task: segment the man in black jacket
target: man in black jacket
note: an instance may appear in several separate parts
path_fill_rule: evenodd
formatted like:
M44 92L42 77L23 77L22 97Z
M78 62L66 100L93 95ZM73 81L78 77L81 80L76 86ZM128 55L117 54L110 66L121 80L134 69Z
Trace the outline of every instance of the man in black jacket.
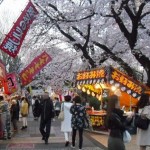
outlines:
M50 135L51 124L51 120L54 116L54 110L53 103L49 96L47 95L49 94L44 94L46 95L42 95L41 98L41 109L40 107L41 111L40 109L41 114L40 127L39 129L43 137L42 136L42 140L45 140L45 144L48 144L48 139Z

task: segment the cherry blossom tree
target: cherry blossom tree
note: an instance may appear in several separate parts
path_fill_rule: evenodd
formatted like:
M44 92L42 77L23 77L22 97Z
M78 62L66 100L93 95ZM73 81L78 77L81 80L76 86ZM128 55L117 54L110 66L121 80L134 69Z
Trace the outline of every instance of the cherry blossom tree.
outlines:
M0 5L3 1L4 0L0 0Z
M21 61L20 57L17 56L15 59L9 56L5 53L1 51L0 52L0 58L5 65L6 67L7 73L15 72L18 73L20 72L20 68L22 64Z
M82 69L87 69L109 65L121 68L130 76L137 78L135 70L139 72L139 68L144 67L144 77L147 78L147 85L150 85L149 64L150 51L149 50L150 45L148 41L149 41L150 22L149 9L150 4L145 1L140 2L137 0L105 0L101 1L97 0L47 0L43 1L37 0L33 1L39 12L38 18L33 23L23 44L19 55L23 64L22 69L26 66L38 55L43 51L46 51L52 57L52 61L39 73L40 80L46 84L51 84L52 86L57 88L63 85L64 80L72 80L75 72Z
M150 23L149 18L150 20L150 3L147 2L149 1L139 1L135 0L135 1L126 0L122 0L120 4L121 5L118 5L119 1L113 0L111 2L111 10L112 16L115 20L120 30L126 39L130 48L132 54L140 64L145 70L147 74L148 78L147 85L150 86L150 61L149 57L150 51L150 46L148 43L150 42L148 42L150 38L150 26L149 28ZM123 17L124 13L126 14L129 19L127 20L126 21ZM131 22L127 24L128 21L130 21Z
M11 57L2 51L0 51L0 58L5 65L6 67L6 71L9 73L14 72L19 73L21 68L22 62L21 64L21 59L18 55L15 59ZM7 19L7 16L5 20L4 17L5 19L4 15L2 20L0 18L0 27L1 25L0 32L0 43L1 43L5 36L6 31L8 28L9 27L5 25L4 27L4 24L2 22L3 19L3 21L5 24L9 24L10 23ZM9 19L9 14L8 17Z
M36 0L34 1L40 12L39 21L36 28L39 28L41 34L48 35L51 40L58 39L62 42L72 47L77 52L82 52L81 56L82 60L88 62L90 67L93 68L98 67L102 65L109 64L122 67L130 76L136 77L134 71L140 68L135 66L142 66L145 70L148 78L147 82L150 86L149 65L149 58L150 54L149 49L149 42L145 42L149 40L149 21L145 18L149 18L149 3L144 1L137 5L136 1L132 0L105 0L101 1L95 0L62 0L40 1Z

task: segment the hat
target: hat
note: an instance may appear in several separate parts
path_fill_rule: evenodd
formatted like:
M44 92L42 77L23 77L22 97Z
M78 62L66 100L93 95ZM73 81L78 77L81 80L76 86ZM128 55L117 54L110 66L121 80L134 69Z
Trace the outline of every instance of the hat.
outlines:
M0 101L3 101L4 99L3 95L0 95Z
M17 103L15 99L13 99L12 102L14 104L16 104Z
M64 96L65 101L68 101L66 102L71 101L71 96L69 95L65 95L67 96Z
M49 94L45 93L46 94L41 95L41 99L43 100L50 99Z

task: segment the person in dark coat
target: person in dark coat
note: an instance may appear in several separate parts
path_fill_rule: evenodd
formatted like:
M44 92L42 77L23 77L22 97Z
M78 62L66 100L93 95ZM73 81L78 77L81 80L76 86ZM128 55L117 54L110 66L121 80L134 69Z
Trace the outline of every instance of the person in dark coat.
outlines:
M73 99L74 105L72 105L70 109L70 113L72 114L71 122L72 132L72 143L71 147L74 148L75 148L75 143L77 130L79 133L79 150L83 149L82 148L83 140L83 134L84 128L86 128L84 119L85 120L86 118L86 112L85 105L84 107L81 103L81 98L79 96L75 96Z
M60 103L58 98L57 97L53 98L55 99L55 105L54 105L56 117L58 117L61 109L61 103Z
M35 97L34 107L33 110L34 120L37 120L39 118L40 114L40 101L38 97Z
M20 101L21 97L19 95L15 96L15 97L17 108L17 121L19 121L20 108Z
M34 114L35 102L36 97L35 94L32 98L31 102L32 108L32 112L35 120L35 112Z
M109 99L108 104L106 120L106 126L110 131L108 141L108 150L125 150L125 146L123 140L123 133L126 129L125 122L126 122L126 118L122 115L124 114L123 110L120 109L119 100L117 96L115 95L111 95Z
M18 130L17 122L18 118L18 108L17 103L15 99L14 100L13 98L12 103L10 110L11 116L11 121L13 126L14 132Z
M42 140L45 140L45 144L48 144L48 140L50 135L51 124L51 120L54 116L54 108L53 103L48 94L44 94L46 95L42 95L41 98L41 103L39 104L41 104L40 108L41 106L40 110L41 114L40 127L39 129L42 135Z

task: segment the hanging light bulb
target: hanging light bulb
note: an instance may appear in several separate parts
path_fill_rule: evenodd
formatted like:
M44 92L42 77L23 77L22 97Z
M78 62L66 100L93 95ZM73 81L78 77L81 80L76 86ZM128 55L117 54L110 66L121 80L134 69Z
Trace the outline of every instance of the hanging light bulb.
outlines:
M102 96L100 95L99 94L98 100L102 101L100 100L102 100Z
M96 96L97 100L99 97L98 93Z
M79 85L76 86L78 87L76 88L81 89L81 86Z
M85 92L86 92L86 90L83 86L82 88L82 91Z
M116 89L115 85L114 87L113 85L111 88L112 91L115 91Z
M95 95L95 93L93 91L92 94L93 98Z
M99 84L97 83L94 85L95 89L100 89L101 88Z
M87 90L87 94L89 95L90 94L90 90Z

